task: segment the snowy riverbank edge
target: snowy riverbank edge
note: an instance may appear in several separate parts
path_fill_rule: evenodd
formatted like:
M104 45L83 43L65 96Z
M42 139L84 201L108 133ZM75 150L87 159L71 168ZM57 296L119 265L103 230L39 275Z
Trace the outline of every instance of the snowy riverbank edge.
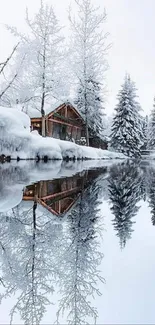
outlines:
M91 160L112 159L124 159L126 158L123 154L106 150L98 149L90 147L85 146L81 146L69 141L65 141L48 137L43 137L39 135L36 131L30 133L30 119L26 114L15 108L10 108L0 107L0 156L4 155L9 156L13 159L22 159L26 160L31 159L37 160L35 159L63 160L82 160L87 159Z

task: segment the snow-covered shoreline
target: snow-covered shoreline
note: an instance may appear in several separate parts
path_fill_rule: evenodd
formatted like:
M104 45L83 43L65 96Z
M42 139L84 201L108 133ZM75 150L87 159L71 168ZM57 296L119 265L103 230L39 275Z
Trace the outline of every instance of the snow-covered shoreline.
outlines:
M34 159L34 160L38 159L45 160L45 159L52 160L86 160L119 159L124 159L126 158L123 154L106 150L98 149L90 147L85 146L81 146L69 141L65 141L48 137L45 138L41 136L36 132L30 132L30 119L26 114L15 108L10 108L0 107L0 155L10 156L11 159L20 159L25 160Z

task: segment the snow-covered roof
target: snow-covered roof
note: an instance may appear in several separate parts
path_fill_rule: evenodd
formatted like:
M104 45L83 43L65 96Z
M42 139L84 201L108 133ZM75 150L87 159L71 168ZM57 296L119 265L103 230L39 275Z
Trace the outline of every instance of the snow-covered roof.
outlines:
M59 106L64 104L68 104L72 105L79 114L80 114L80 113L73 101L73 99L69 98L64 98L66 99L58 100L54 101L47 105L46 103L45 110L45 115L47 115L52 112L56 110ZM36 118L41 117L41 113L40 110L38 110L34 107L33 106L28 109L27 114L28 114L30 118Z

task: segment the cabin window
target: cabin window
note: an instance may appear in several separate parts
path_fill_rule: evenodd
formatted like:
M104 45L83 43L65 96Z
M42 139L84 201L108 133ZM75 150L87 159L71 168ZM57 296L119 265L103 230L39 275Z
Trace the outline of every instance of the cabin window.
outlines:
M38 131L38 132L41 136L42 131L41 128L41 126L42 128L41 123L33 122L35 123L32 123L31 127L31 131L36 131L34 130Z
M55 138L63 140L66 140L67 128L67 126L63 124L58 123L54 123L53 126L53 132L52 136Z
M57 123L53 123L53 132L52 136L55 138L60 139L61 125L62 124Z

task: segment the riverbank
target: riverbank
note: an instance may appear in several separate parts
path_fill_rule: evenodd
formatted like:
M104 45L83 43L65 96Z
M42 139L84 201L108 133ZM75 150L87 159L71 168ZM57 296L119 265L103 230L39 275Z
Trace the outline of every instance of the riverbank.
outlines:
M95 148L84 146L80 146L73 142L56 139L48 137L43 137L39 135L36 131L30 133L30 119L26 114L15 108L10 108L0 107L0 162L8 162L12 160L34 160L38 161L41 160L45 161L52 160L63 160L68 161L73 160L91 160L98 159L96 160L107 159L124 159L126 158L123 154Z

